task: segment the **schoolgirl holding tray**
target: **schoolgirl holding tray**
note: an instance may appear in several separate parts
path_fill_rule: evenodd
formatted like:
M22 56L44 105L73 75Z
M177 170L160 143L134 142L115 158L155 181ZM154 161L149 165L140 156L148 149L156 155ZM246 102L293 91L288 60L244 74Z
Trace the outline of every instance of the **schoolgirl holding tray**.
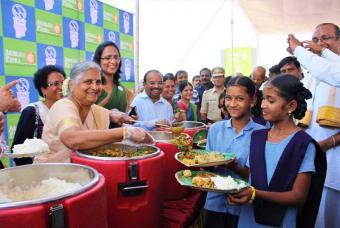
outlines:
M291 75L279 75L270 80L264 88L262 105L263 117L274 125L269 129L254 131L251 137L249 161L247 165L250 169L250 184L254 186L234 195L228 195L228 202L243 204L253 202L243 206L240 214L238 227L314 227L320 201L326 170L326 159L318 144L306 133L295 125L293 118L300 119L305 115L306 107L306 99L311 98L311 94L298 79Z
M254 105L256 101L255 86L251 80L247 77L239 76L231 79L227 85L225 99L225 103L227 110L231 117L229 120L220 121L210 126L207 141L206 149L210 151L216 151L224 153L232 153L236 154L236 159L226 167L227 166L220 166L215 168L214 172L227 176L229 175L236 178L247 178L249 173L247 168L244 167L248 158L251 133L255 130L262 129L263 126L255 123L251 118L251 109ZM229 205L226 200L226 195L222 193L209 192L205 203L206 215L205 227L212 227L216 228L221 227L237 227L238 217L241 207Z

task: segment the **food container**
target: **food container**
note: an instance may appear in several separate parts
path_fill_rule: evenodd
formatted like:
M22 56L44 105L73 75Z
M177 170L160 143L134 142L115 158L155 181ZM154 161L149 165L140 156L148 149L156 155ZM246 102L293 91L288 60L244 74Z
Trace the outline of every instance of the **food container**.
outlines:
M174 134L169 132L155 131L148 132L152 135L156 142L155 146L159 148L164 152L164 180L166 180L164 184L164 201L169 201L182 199L186 197L190 194L191 190L189 188L181 186L177 181L175 177L175 173L180 170L185 169L185 166L180 163L176 160L174 156L179 150L176 145L171 143L171 140L175 138ZM191 137L188 134L187 137Z
M56 178L69 182L82 184L82 186L67 193L38 199L14 202L0 203L0 227L12 228L23 227L33 227L37 228L54 227L98 227L107 227L107 213L105 183L105 178L92 168L83 165L60 163L51 163L49 164L36 164L4 169L0 171L0 185L3 187L7 186L11 188L18 186L21 188L37 186L43 180L51 178Z
M195 121L183 121L181 122L180 122L185 129L184 128L184 133L188 134L191 138L193 137L196 132L207 127L204 123L199 122ZM170 128L157 128L158 131L165 131L169 132L170 130ZM180 125L176 125L177 127Z
M107 193L108 217L108 221L109 227L153 227L157 228L161 226L161 212L163 192L163 161L164 155L159 148L150 145L139 147L131 146L120 143L114 143L109 145L95 149L86 151L77 151L71 155L72 162L88 165L96 169L105 176ZM93 155L94 152L100 152L104 150L120 151L129 153L140 148L152 151L145 155L140 155L132 157L102 157Z

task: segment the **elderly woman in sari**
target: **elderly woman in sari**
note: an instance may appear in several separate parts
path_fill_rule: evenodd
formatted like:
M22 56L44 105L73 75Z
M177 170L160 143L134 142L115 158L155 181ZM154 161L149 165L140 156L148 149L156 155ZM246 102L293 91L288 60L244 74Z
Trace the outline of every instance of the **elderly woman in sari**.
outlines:
M148 143L152 142L152 137L142 129L130 126L121 128L109 129L110 120L113 122L127 122L131 120L125 113L110 111L95 104L102 90L102 83L100 73L101 69L95 62L83 62L75 64L71 70L68 85L70 92L69 96L56 102L51 108L47 116L43 131L42 139L49 145L49 152L36 157L35 162L70 162L70 152L73 150L82 150L94 148L117 141L128 140L138 143Z

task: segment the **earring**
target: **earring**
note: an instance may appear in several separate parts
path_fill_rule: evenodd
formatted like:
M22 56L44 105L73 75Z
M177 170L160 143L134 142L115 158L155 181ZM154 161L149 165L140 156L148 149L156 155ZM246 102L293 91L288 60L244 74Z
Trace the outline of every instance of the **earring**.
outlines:
M288 111L288 116L291 117L292 117L292 112L290 111Z

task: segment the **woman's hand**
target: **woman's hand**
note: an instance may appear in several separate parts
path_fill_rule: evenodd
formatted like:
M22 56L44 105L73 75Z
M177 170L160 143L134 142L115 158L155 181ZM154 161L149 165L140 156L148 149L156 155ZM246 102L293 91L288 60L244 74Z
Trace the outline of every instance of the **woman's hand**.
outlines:
M232 160L225 165L228 169L233 170L237 167L238 163L237 159L235 158L232 159Z
M229 204L233 205L238 204L243 205L241 204L245 204L249 202L251 198L253 193L253 189L251 188L247 188L242 191L236 194L227 194L227 200Z
M126 113L118 111L119 110L111 110L110 115L110 120L114 123L120 124L125 123L130 123L134 122L134 119L126 114Z

